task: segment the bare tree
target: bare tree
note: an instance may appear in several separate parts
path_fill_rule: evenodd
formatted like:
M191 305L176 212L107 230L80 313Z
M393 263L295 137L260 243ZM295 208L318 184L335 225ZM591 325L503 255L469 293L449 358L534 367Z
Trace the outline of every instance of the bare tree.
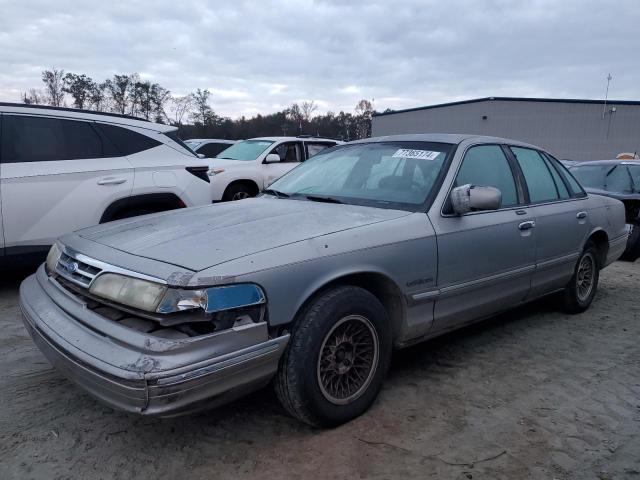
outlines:
M28 92L24 92L21 97L21 99L24 104L43 105L47 103L44 93L40 90L35 89L31 88Z
M107 86L106 82L101 83L99 84L94 82L91 88L88 99L90 108L97 111L108 111L108 101L106 93L107 91Z
M91 96L95 85L94 81L89 77L83 74L79 75L72 73L67 73L63 78L63 92L70 94L73 99L74 108L84 109L90 101Z
M357 104L355 108L355 136L359 139L371 137L371 124L373 112L373 101L362 99Z
M113 79L109 79L105 81L106 90L109 94L113 109L116 113L125 114L130 104L130 94L133 83L133 75L114 75Z
M314 112L318 109L318 107L313 100L311 101L304 101L300 107L303 120L307 122L309 122L310 121L312 117Z
M47 98L49 104L53 106L63 106L64 100L64 85L63 81L64 75L64 70L54 68L51 70L46 70L42 72L42 80L45 86L45 91Z
M304 116L301 107L297 103L293 103L289 108L285 110L285 114L287 119L288 120L296 125L298 134L302 134L303 128L303 124Z
M215 113L209 104L210 91L207 89L202 90L198 88L191 96L194 110L191 114L191 118L194 123L201 125L204 127L215 123L216 117Z
M184 117L189 117L194 104L192 94L182 96L172 97L170 101L170 110L172 114L172 119L173 123L178 125L182 125Z

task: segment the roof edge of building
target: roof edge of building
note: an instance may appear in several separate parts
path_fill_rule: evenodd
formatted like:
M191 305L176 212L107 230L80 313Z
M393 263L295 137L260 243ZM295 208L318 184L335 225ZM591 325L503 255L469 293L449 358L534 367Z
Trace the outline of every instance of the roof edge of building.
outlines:
M491 101L534 102L563 103L598 104L602 105L606 101L603 99L573 99L551 98L508 97L484 97L480 98L458 101L432 105L390 111L388 112L376 112L372 116L384 116L403 113L440 108L468 104ZM628 100L615 100L607 99L606 104L625 105L636 105L640 106L640 101Z

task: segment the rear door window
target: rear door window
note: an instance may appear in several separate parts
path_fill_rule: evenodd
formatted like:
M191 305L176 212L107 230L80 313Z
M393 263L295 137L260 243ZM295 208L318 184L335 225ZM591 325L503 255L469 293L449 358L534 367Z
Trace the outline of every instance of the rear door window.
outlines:
M327 148L334 146L336 144L326 143L312 143L306 142L307 152L307 158L309 158L326 149Z
M3 115L3 138L1 156L3 163L9 163L89 159L110 156L112 148L99 134L90 122L70 120L48 117L44 117L13 115Z
M531 149L518 147L510 147L523 173L528 189L531 203L537 203L557 200L561 197L548 165L537 151Z

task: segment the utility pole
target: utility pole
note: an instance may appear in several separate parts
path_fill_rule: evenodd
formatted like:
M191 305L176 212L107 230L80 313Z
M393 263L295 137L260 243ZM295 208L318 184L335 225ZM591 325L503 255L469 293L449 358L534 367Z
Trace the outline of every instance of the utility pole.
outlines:
M606 90L605 99L603 107L603 111L602 116L603 120L605 118L607 102L608 98L608 94L610 82L612 79L612 75L609 73L607 77L606 76L607 81L607 85Z

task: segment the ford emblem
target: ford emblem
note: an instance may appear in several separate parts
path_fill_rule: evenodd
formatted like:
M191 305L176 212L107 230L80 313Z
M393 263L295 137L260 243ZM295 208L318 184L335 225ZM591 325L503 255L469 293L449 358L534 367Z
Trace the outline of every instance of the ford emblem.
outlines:
M65 265L66 269L69 273L74 273L78 271L79 266L77 262L72 262Z

